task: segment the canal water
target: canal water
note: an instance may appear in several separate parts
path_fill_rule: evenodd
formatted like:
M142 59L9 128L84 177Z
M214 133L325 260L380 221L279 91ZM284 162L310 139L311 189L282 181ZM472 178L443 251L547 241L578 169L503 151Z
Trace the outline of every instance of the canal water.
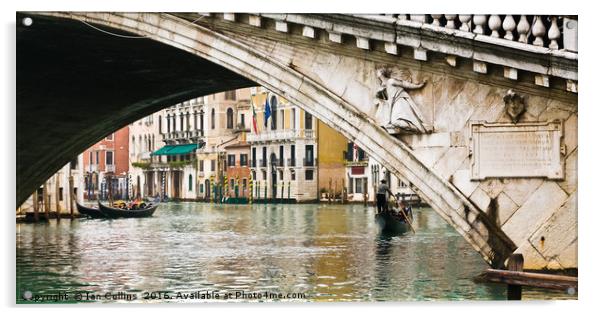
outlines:
M90 301L113 302L166 302L245 301L394 301L417 300L503 300L506 296L506 286L474 283L471 279L488 267L476 252L430 208L415 208L415 226L418 233L388 238L379 234L372 208L359 205L304 204L300 205L221 205L201 203L169 203L161 206L152 218L108 220L98 219L63 220L58 223L17 224L16 253L17 300L22 303L24 295L48 302L83 302ZM557 291L524 289L523 299L576 299L576 296Z

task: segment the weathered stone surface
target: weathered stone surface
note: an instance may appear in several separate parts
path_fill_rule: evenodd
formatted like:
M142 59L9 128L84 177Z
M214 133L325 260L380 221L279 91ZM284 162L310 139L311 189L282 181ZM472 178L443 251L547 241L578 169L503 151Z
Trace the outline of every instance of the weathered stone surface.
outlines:
M572 114L564 123L564 143L566 147L566 153L569 154L577 147L578 141L578 118L576 114Z
M426 148L417 148L413 151L415 156L426 166L430 168L434 165L447 150L449 148L440 147Z
M504 182L506 184L504 188L504 192L511 198L514 203L518 205L522 205L531 194L533 192L543 183L543 180L539 178L533 179L505 179Z
M467 197L471 195L477 187L479 183L478 181L471 181L470 170L466 169L459 169L453 174L452 178L452 182L455 187Z
M520 243L528 239L529 236L542 225L544 221L552 215L563 204L567 197L567 195L556 183L545 181L527 200L505 223L502 228L507 235L516 243Z
M505 193L501 192L497 197L498 207L498 222L501 227L512 215L518 209L518 205L511 200Z
M533 247L548 260L552 260L577 240L577 194L573 193L566 201L563 206L558 209L529 239ZM576 257L574 258L558 258L563 262L565 267L576 266Z
M449 179L452 174L461 166L464 160L468 156L468 152L467 147L450 147L447 151L435 164L433 168L437 174L438 174L444 179Z
M489 180L482 181L479 186L488 196L492 199L496 198L504 188L504 184L498 179L487 179Z
M530 242L526 241L518 247L513 253L522 254L524 259L524 264L523 269L541 269L548 266L548 261L529 243Z
M578 241L576 238L573 242L562 251L555 256L556 259L563 268L578 268Z
M574 150L566 159L565 164L565 176L564 181L559 182L559 184L567 194L571 194L577 190L578 182L578 150Z
M487 210L491 200L487 194L481 189L477 187L471 195L470 200L480 208L478 209L484 210L482 211Z

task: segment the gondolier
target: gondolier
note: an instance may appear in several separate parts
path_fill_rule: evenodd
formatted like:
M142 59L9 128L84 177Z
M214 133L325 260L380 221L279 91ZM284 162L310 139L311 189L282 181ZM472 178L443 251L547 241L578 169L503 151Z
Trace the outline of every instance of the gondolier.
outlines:
M376 196L377 200L377 213L385 212L388 211L387 202L387 193L393 195L393 194L390 190L386 182L387 181L383 179L379 185L378 187Z

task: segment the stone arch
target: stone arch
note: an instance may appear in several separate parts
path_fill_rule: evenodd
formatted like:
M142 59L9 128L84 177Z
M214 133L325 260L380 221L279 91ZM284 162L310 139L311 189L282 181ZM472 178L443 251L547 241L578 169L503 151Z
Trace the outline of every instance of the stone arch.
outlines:
M84 21L121 30L157 41L185 51L239 74L263 86L298 105L307 112L334 128L366 151L396 176L402 176L410 182L422 199L431 205L433 209L458 231L483 257L489 264L500 267L516 246L490 219L455 188L423 164L404 143L388 134L371 119L347 101L326 88L316 81L295 70L293 66L285 64L274 59L268 53L246 45L225 35L169 14L145 13L44 13L50 15ZM214 121L214 108L211 116L212 128Z

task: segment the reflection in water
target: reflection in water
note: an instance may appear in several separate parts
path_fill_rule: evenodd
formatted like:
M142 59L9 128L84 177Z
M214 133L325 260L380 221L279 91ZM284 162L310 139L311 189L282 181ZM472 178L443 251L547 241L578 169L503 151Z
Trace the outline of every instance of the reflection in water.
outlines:
M17 224L17 297L27 290L37 294L55 294L59 291L85 291L99 293L124 291L142 296L142 292L159 291L179 292L214 291L223 294L237 291L283 293L305 293L305 300L318 301L358 300L363 301L505 299L505 287L500 285L475 284L471 279L487 267L484 262L458 234L429 208L414 211L416 233L399 236L381 236L378 232L372 209L357 205L216 205L197 203L173 203L163 205L152 218L112 220L85 219L35 224ZM527 299L574 298L560 292L525 290L523 296Z

